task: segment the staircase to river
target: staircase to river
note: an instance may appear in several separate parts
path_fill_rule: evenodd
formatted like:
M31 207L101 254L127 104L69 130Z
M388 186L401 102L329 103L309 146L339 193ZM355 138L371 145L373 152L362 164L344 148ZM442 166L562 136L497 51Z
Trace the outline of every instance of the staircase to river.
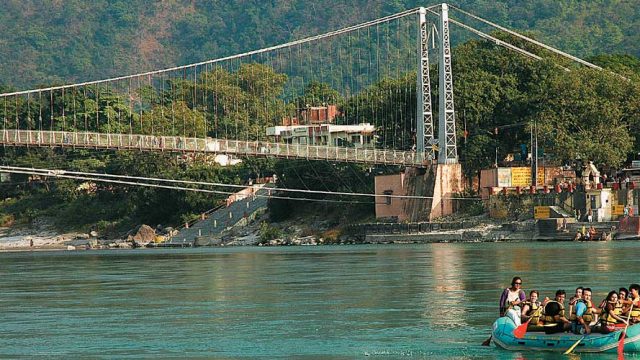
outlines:
M227 206L221 206L208 213L203 215L204 218L188 226L181 229L178 234L172 237L169 241L165 242L164 246L196 246L217 245L221 243L221 237L223 232L243 223L248 222L257 212L267 210L268 195L275 184L269 183L267 184L259 184L250 186L230 196L227 200Z

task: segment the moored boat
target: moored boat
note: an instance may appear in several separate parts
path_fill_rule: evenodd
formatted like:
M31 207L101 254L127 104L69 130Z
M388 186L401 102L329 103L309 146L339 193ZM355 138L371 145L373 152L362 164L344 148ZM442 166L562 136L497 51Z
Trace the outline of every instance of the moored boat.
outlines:
M572 346L579 340L583 338L573 351L576 353L589 353L616 352L621 331L616 331L608 334L594 333L585 336L568 333L546 334L543 332L538 332L528 331L525 336L521 339L516 338L513 333L516 326L510 318L502 317L494 322L493 327L492 338L495 344L499 347L507 350L526 351L541 351L564 352ZM631 353L640 352L640 324L635 324L627 328L624 348L624 352Z

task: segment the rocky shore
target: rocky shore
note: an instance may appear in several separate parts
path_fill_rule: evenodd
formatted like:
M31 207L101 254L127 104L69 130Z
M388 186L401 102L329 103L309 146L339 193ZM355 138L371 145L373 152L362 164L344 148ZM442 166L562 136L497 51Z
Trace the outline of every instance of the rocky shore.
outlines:
M363 224L352 226L341 226L327 222L321 219L298 219L272 225L266 223L267 217L263 216L248 224L230 229L216 242L217 246L313 246L329 244L351 244L366 243L370 244L407 243L525 241L531 241L534 237L534 221L515 222L502 224L493 222L485 218L465 220L473 224L468 227L453 229L448 228L442 224L430 226L428 230L421 229L412 231L407 224L397 224L397 228L411 231L378 231L381 226ZM178 231L170 228L153 228L146 225L142 225L133 230L122 239L103 239L97 232L83 233L58 233L45 224L40 223L29 228L20 229L8 228L0 228L0 251L63 250L124 249L147 247L161 247L169 242L172 236L179 236Z

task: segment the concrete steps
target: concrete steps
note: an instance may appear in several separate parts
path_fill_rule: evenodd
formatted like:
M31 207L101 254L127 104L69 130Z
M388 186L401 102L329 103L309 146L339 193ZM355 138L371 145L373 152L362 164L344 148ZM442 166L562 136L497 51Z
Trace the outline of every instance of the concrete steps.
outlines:
M206 219L197 222L193 224L188 228L181 229L178 234L167 242L167 246L186 244L190 244L195 246L206 245L215 245L220 243L220 239L223 232L241 223L246 222L258 212L266 210L268 201L268 193L274 184L261 184L252 186L253 195L249 195L239 200L234 201L228 206L222 207L210 213Z

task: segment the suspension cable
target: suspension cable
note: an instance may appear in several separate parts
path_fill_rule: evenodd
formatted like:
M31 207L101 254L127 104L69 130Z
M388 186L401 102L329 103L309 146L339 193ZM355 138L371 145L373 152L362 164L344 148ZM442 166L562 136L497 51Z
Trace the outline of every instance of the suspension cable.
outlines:
M240 188L246 188L247 186L243 185L219 183L196 181L133 176L128 175L106 174L74 171L55 169L44 169L9 166L0 166L0 171L11 172L19 171L32 173L36 175L59 176L65 175L74 176L89 176L95 178L110 178L162 182L190 185L219 187ZM406 195L392 195L350 192L338 192L315 190L310 190L305 184L306 189L278 188L272 188L274 191L331 195L347 196L397 198L400 199L432 199L435 197ZM474 200L472 201L482 200L479 198L457 197L444 197L441 199L454 200Z
M236 59L298 45L351 32L374 25L387 22L417 13L420 8L415 8L359 24L328 32L324 34L316 35L282 44L264 48L243 53L215 59L153 71L105 79L51 87L31 90L18 91L9 93L0 94L0 97L19 95L40 91L49 91L78 86L92 85L101 83L121 80L157 74L190 68L195 66L199 66ZM435 7L438 5L429 7L431 8Z
M528 37L484 19L480 17L465 11L453 5L448 5L452 8L472 18L505 32L524 40L544 48L557 54L582 64L589 67L600 70L604 70L602 68L596 65L564 52L547 45Z

